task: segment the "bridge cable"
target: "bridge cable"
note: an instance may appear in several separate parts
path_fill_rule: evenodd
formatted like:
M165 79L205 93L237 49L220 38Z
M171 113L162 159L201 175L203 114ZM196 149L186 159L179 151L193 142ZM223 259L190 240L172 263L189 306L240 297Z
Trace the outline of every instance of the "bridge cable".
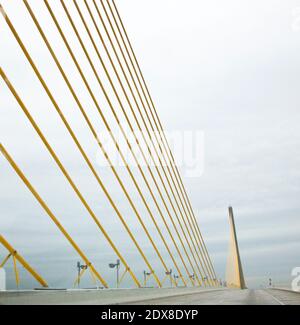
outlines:
M157 151L153 141L146 123L132 90L125 72L120 61L116 52L114 46L103 21L101 14L94 0L93 1L101 21L105 29L114 51L122 70L132 95L138 108L139 112L147 131L149 138L150 138L154 148L157 155L165 176L170 187L181 215L183 221L191 238L192 238L190 234L189 230L187 226L181 210L179 207L178 202L173 191L160 158L160 156ZM136 89L138 93L140 99L149 120L149 117L142 99L132 75L123 51L121 46L119 42L106 10L101 0L102 5L114 34L122 54L125 62L130 73ZM199 260L200 260L201 266L205 273L205 270L203 266L194 243L193 238L192 243ZM155 137L158 144L160 148L160 152L163 154L162 150L160 146L155 131L154 133ZM168 169L168 171L174 183L173 178L165 159L163 155L163 157ZM154 130L152 124L151 125L153 132ZM138 125L140 129L139 123L136 119ZM175 185L176 190L178 194L178 192ZM162 180L163 186L164 184ZM189 219L187 219L189 223Z
M101 57L89 30L84 19L78 6L77 5L76 1L74 1L76 7L85 27L93 45L98 56L109 80L112 87L120 105L127 121L134 136L137 144L142 153L144 159L147 165L147 161L138 140L136 136L133 128L128 117L115 88L105 65ZM131 106L129 100L121 81L119 76L111 59L109 52L107 50L107 53L113 66L115 72L117 76L124 93L124 94L127 99L130 106ZM93 65L90 59L83 43L79 37L79 40L84 49L85 53L88 57L89 61L93 68ZM72 26L75 31L76 35L79 36L75 26L71 21ZM93 70L97 78L97 73L94 68ZM139 169L143 176L143 173L141 168L139 168ZM127 141L127 139L124 131L123 134ZM151 172L151 170L148 164L148 168ZM138 165L138 162L136 158L135 160ZM110 105L114 112L115 112L112 106ZM131 107L131 109L134 115L134 112ZM151 152L149 148L148 146L149 153L150 152ZM155 179L153 176L153 180L155 181ZM147 141L144 138L145 142ZM66 13L68 14L68 10ZM134 152L132 152L133 154L134 156ZM65 10L67 10L66 7ZM69 18L70 20L70 15ZM145 176L144 178L145 181Z
M181 202L182 205L182 203L181 199L178 193L176 185L174 184L174 180L171 173L170 172L168 165L165 160L165 162L166 164L170 175L171 177L177 193ZM122 38L126 49L128 54L129 55L126 44L125 43L121 33L118 26L115 18L113 12L112 13L112 14L118 29ZM126 59L123 52L118 40L117 36L115 34L116 39L118 43L123 56L126 63ZM146 110L145 111L146 113L150 123L151 124L152 124L150 120L149 116ZM101 0L102 5L104 10L106 11L106 10L103 4L103 1ZM203 257L202 252L200 249L200 253L203 259ZM188 222L190 226L191 227L189 219L187 217ZM147 98L145 97L148 104L149 107L149 104ZM207 266L204 258L204 262L207 268ZM106 13L108 20L110 20L107 14ZM162 150L160 146L160 150L162 153ZM193 227L192 230L192 231L194 235ZM130 68L128 68L130 73ZM153 129L152 125L151 125L152 129L153 131ZM110 7L109 1L108 4ZM112 26L111 24L112 29L114 29ZM133 64L133 67L135 70L134 66ZM134 80L133 78L133 81L135 84ZM156 133L154 133L155 135L156 137ZM157 140L158 142L159 145L159 141ZM131 59L130 56L129 58ZM186 210L185 213L186 215ZM157 137L155 138L157 139ZM132 60L131 61L132 63ZM132 74L131 75L132 77ZM135 85L136 87L136 84ZM142 103L143 105L143 102ZM145 107L144 108L145 110ZM181 211L180 212L181 214Z
M167 151L163 139L162 142L167 153L170 154L172 160L182 187L187 200L188 200L188 208L192 211L192 207L189 199L183 184L182 180L171 151L166 138L160 121L152 99L144 78L137 60L131 44L129 39L125 28L119 13L114 1L112 1L124 33L125 35L133 56L141 76L143 81L143 83L147 92L153 107L156 116L160 125L162 131L161 133L158 129L160 137L163 135L165 141L168 148ZM195 227L198 232L198 236L200 235L199 241L203 243L206 257L211 269L216 277L216 275L209 255L204 241L200 231L199 226L197 223L194 213L193 214L193 222ZM137 76L138 80L147 101L147 98L145 94L142 86L139 79L138 74ZM152 110L150 110L152 116L156 125L157 124L153 115ZM125 46L125 42L123 38L120 29L119 31L122 38ZM112 12L112 10L109 1L108 4ZM115 21L118 27L116 19ZM130 55L128 52L129 57L130 59ZM135 73L136 71L134 67ZM113 16L113 11L112 14Z
M48 215L66 238L79 255L84 261L103 285L107 288L108 286L106 282L94 267L86 256L72 238L61 224L45 202L40 196L33 186L32 186L30 182L26 177L1 143L0 144L0 150L3 155L7 160L11 166L27 187ZM1 77L4 78L6 83L9 83L1 68L0 69Z
M14 247L12 247L10 243L0 234L0 243L6 248L9 253L2 263L0 263L0 269L3 268L6 263L9 259L11 257L12 257L15 271L16 283L18 288L19 282L18 271L16 267L16 260L45 288L49 286L48 285L41 275L36 272L29 264L19 253Z
M15 29L7 15L4 10L0 4L0 10L5 19L6 22L9 27L27 59L46 92L52 103L62 120L69 132L71 136L81 153L84 157L90 168L93 172L95 176L97 175L99 184L102 188L123 224L142 256L145 256L127 225L121 214L117 208L115 204L109 195L106 189L98 176L76 137L74 133L68 123L50 91L40 73L29 54ZM128 267L128 266L125 260L118 251L106 233L104 229L99 222L97 218L67 173L63 166L60 162L52 149L46 145L46 141L45 137L43 141L48 150L59 166L68 180L70 184L98 226L117 254L124 265ZM21 105L22 102L13 88L10 88L19 103L24 112L24 110L27 107ZM140 285L134 274L131 271L131 275L135 283L140 287ZM1 75L5 82L9 81L4 76L3 71L1 69ZM27 110L26 116L29 118L31 116ZM42 134L40 130L38 133L41 138ZM146 258L145 259L149 263L146 265L150 266L150 264ZM36 130L37 125L35 123L35 128ZM7 83L9 87L12 85Z
M164 261L152 239L135 206L118 174L111 161L101 142L98 137L96 132L83 107L77 96L55 54L41 27L38 22L34 14L26 0L23 0L32 18L50 53L58 68L70 91L80 110L83 115L86 122L87 122L88 126L92 133L110 166L122 189L128 200L139 220L149 239L160 259L165 269L165 271L169 271ZM119 152L130 175L147 209L150 214L155 225L161 237L164 242L169 253L178 271L180 271L172 254L159 228L141 191L125 159L117 144Z
M108 191L104 185L95 169L76 136L74 132L64 116L60 108L49 89L47 85L33 61L13 26L6 15L5 17L7 24L8 22L11 24L8 24L15 37L24 53L28 61L32 67L35 73L52 103L54 107L77 147L90 169L95 177L97 181L122 223L133 242L141 255L146 264L153 273L153 275L158 285L161 286L160 281L156 275L151 265L137 241L128 226L125 220L110 195Z
M86 1L84 1L98 35L103 45L110 60L112 66L126 98L128 103L130 107L136 122L146 144L147 146L147 142L145 138L141 127L136 116L123 85L115 66L112 60L106 45L100 32L94 17ZM160 158L155 147L150 133L140 109L133 91L123 67L110 36L108 32L105 24L99 11L97 6L94 1L95 7L98 13L100 19L108 37L117 59L122 71L127 83L129 89L141 116L144 124L146 127L148 135L152 143L157 155L160 162L160 167L162 164ZM148 146L148 150L152 159L155 163L152 153ZM163 183L161 176L160 178L164 187L164 181ZM158 191L160 191L158 186L156 184ZM161 196L162 200L164 201L163 197ZM197 266L197 261L196 264ZM154 179L155 182L155 178Z
M164 168L159 155L156 149L150 133L144 118L142 114L131 86L125 72L119 57L117 53L113 43L107 29L100 12L97 6L94 1L94 5L98 13L100 19L108 37L117 59L122 71L127 83L129 89L137 107L147 131L149 137L152 143L155 150L160 163L160 165L163 169L165 176L167 177L165 173ZM89 12L100 39L105 49L106 47L105 43L98 28L92 13L86 1L85 2L86 6ZM114 65L111 59L110 60L112 65L115 72L120 83L122 88L124 89L122 83ZM134 112L132 111L134 117L140 131L143 135L142 129ZM133 111L133 109L126 93L125 92L125 96L130 107ZM157 170L163 185L164 187L164 183L158 170ZM152 155L151 151L148 146L150 156ZM195 246L194 246L196 253L199 259L199 256L196 250ZM147 144L145 137L143 137L146 144ZM127 63L125 58L125 63L126 63L128 68L129 68ZM108 56L110 57L108 50ZM152 160L154 161L153 155ZM141 100L141 96L139 95L139 96ZM159 191L159 187L157 186L157 187ZM182 229L183 233L185 231ZM165 187L166 192L168 192L166 189ZM122 52L122 47L121 50ZM143 102L142 103L144 106Z
M122 127L116 113L106 92L102 84L97 72L83 43L75 25L74 25L73 21L68 12L68 11L63 2L61 2L64 8L72 26L79 41L91 66L94 73L100 86L101 87L104 94L116 120L119 125L120 128L124 137L125 137L127 144L129 147L131 149L131 147L128 139L123 128ZM133 151L131 150L131 151L137 163L138 163ZM50 13L53 19L55 18L51 12ZM51 11L51 8L47 6L48 10L50 9ZM99 110L98 110L101 115L103 116ZM46 5L47 5L47 1L45 1ZM70 51L70 48L67 49ZM61 34L63 37L62 33ZM74 56L73 59L74 61Z
M108 78L116 96L124 114L133 134L135 135L135 138L138 145L139 149L143 152L138 141L133 128L121 102L117 92L113 84L109 74L106 68L100 55L94 40L85 21L76 1L75 0L73 1L76 7L82 21L84 25L92 43L97 54L99 59L100 60ZM116 69L115 69L114 69L117 75L125 96L129 104L131 110L136 120L137 121L136 117L130 102L123 86L117 73ZM149 147L147 143L143 133L141 133L148 148L149 153L152 158L153 159L150 148ZM75 25L71 22L73 29L75 28ZM143 153L143 156L146 162L147 164L147 162ZM115 68L113 63L112 60L110 60L113 65L114 68ZM75 32L76 33L78 37L79 35L75 30ZM109 55L110 58L109 52L106 53ZM65 6L64 6L66 11L67 10ZM139 127L139 128L141 132L141 128ZM82 43L81 41L81 45L83 45Z

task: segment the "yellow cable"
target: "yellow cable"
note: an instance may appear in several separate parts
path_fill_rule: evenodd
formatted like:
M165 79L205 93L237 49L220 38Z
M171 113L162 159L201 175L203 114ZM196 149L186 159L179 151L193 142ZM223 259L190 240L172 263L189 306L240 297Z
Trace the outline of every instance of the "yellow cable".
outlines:
M0 264L0 268L3 268L7 261L8 261L12 254L10 252Z
M134 236L130 230L126 222L101 180L92 164L79 142L72 129L68 123L62 112L50 91L47 85L38 70L25 47L14 28L6 14L5 18L8 24L15 37L23 51L28 61L32 67L35 73L52 103L55 109L59 115L72 138L81 154L95 177L98 183L108 199L111 205L115 211L126 230L145 262L148 267L152 269L151 265L145 255L143 251L137 242ZM154 272L154 277L158 285L160 286L160 282L155 273Z
M9 258L11 256L15 257L19 262L43 287L48 287L48 285L46 282L26 261L9 243L1 234L0 237L0 242L9 252L9 254L0 266L1 267L3 267L6 262Z
M44 33L35 16L31 8L26 0L24 0L25 5L35 24L48 49L59 70L69 89L80 110L92 133L110 166L122 189L135 213L146 234L155 250L166 271L167 267L162 257L152 239L136 208L125 187L114 167L97 134L84 109L68 79L52 48ZM150 214L153 221L160 232L159 228L145 199L127 163L118 146L119 151L122 156L124 160L125 165L140 195L147 209ZM165 239L161 233L160 234L163 240Z
M136 62L139 69L140 70L137 60L134 53L124 26L121 19L117 9L115 5L114 0L113 2L114 6L124 31L125 35L127 39L132 52ZM130 55L126 47L126 45L121 33L121 32L115 19L115 22L117 26L121 36L126 49L136 74L142 90L144 94L144 95L149 107L149 104L146 96L144 92L143 88L141 84L138 76L132 61L130 57ZM113 16L114 16L109 2L107 1L108 4L111 10ZM161 139L162 142L165 148L165 146L163 140ZM152 117L152 111L150 110ZM173 169L172 163L171 165L172 169ZM177 168L177 173L179 174L178 170ZM176 173L174 171L174 173L176 177ZM154 117L153 118L156 124ZM145 87L147 87L146 85L145 83ZM160 137L161 135L159 131ZM128 69L130 70L129 67ZM140 72L142 75L141 71ZM174 163L175 165L175 160ZM101 1L102 3L102 0ZM108 18L109 20L109 17ZM124 57L124 54L123 55ZM142 77L143 79L143 76ZM149 95L150 97L150 94ZM153 102L152 103L153 105ZM147 112L146 113L147 115ZM149 120L150 122L150 119ZM177 180L177 177L176 178ZM183 187L183 184L182 185ZM184 199L184 196L183 197Z
M140 114L144 123L146 127L149 138L151 139L151 135L139 107L131 88L121 63L116 52L113 44L105 26L105 24L102 19L101 14L94 0L94 4L97 11L100 19L106 31L107 36L108 36L115 53L124 75L132 95L134 99ZM167 180L170 187L169 179L168 179L158 153L155 147L153 141L152 143L164 172L165 176ZM118 42L114 29L107 14L105 7L103 5L102 0L101 2L104 10L106 14L108 20L116 38L117 42ZM133 110L132 109L130 102L128 102L129 104L140 131L142 132L142 130L139 123L137 118ZM131 73L125 58L124 53L123 53L119 43L118 43L129 72ZM116 70L114 67L112 60L110 60L113 66L115 72L120 82L121 83L120 79ZM160 177L161 181L164 187L164 185L164 183L161 177L159 170L157 168L157 171ZM148 147L149 152L153 161L154 161L150 148ZM198 252L196 251L195 246L193 240L192 242L195 250L198 257L199 258ZM97 30L99 34L96 23L94 21L93 16L92 19ZM145 107L143 103L140 94L139 96L145 110ZM103 44L103 41L100 34L99 35L101 40ZM168 192L165 187L164 188L168 196ZM197 263L195 260L198 270L201 272L198 267ZM146 144L147 144L145 137L143 137ZM135 83L135 86L138 93L139 93L137 88ZM125 93L125 95L128 101L128 98ZM89 11L91 16L92 16L90 10ZM183 222L185 223L185 221L183 218ZM131 76L133 78L132 73ZM181 213L182 219L183 217ZM183 232L183 228L181 228L182 230ZM190 238L191 236L189 232ZM187 242L189 243L188 239ZM134 78L133 81L134 83ZM173 194L174 196L174 191ZM177 205L178 207L178 202ZM178 221L178 216L177 219ZM202 265L201 261L200 262ZM193 255L193 251L192 254Z
M88 265L92 268L94 273L104 286L108 287L106 282L93 266L91 263L75 242L60 223L56 217L47 205L43 200L35 189L17 165L1 143L0 144L0 150L3 155L7 160L11 166L27 187L34 196L45 211L55 224L79 255L85 262ZM25 266L26 265L25 261L20 258L19 257L19 261ZM1 76L3 77L2 70L0 67ZM27 266L27 271L30 268ZM2 242L3 244L3 239Z
M52 148L45 137L32 117L21 99L8 79L4 73L1 67L0 70L0 74L3 79L14 96L26 116L42 141L53 158L75 192L80 200L103 234L109 243L124 265L128 266L128 265L123 257L99 221L97 217L90 207L73 181L61 162ZM131 272L131 275L138 288L140 284L133 272ZM85 264L89 265L88 263Z
M112 2L114 6L120 22L125 35L136 63L139 71L141 75L142 79L151 102L154 109L155 114L161 127L162 131L162 133L166 142L171 156L181 183L188 201L190 200L189 199L186 192L181 178L173 156L167 141L165 137L163 129L156 110L152 99L150 93L148 89L143 75L135 55L125 28L116 6L114 0ZM216 276L215 272L206 247L205 242L204 242L198 225L195 217L193 212L194 222L196 223L198 231L201 237L203 245L204 245L207 256L208 256L209 262L213 270L214 275ZM189 203L189 205L192 210L192 208L190 202ZM155 118L153 117L155 124L156 124ZM146 99L147 101L147 98L145 94L144 94ZM161 136L160 130L159 132L160 136ZM150 109L151 114L152 116L152 112ZM143 91L143 87L141 86L141 87ZM165 143L162 140L163 144ZM108 4L110 6L109 1Z
M123 129L120 124L120 122L115 111L109 98L104 88L96 70L93 63L92 62L84 44L83 44L82 40L74 23L63 1L61 1L61 3L70 22L74 31L89 62L95 75L98 82L102 90L111 109L113 114L117 121L124 137L126 138L127 143L131 149L129 142ZM110 76L102 60L100 55L99 54L99 58L105 71L108 78L120 105L129 125L130 125L130 121L129 120L122 104L115 88L113 84ZM135 137L136 141L142 153L143 157L147 163L145 155L144 155L136 136ZM135 136L135 134L133 128L131 126L131 130ZM132 150L130 151L134 154ZM76 1L73 2L76 4Z
M97 54L100 61L105 71L107 76L116 96L131 130L134 135L139 148L141 151L144 159L147 164L145 156L141 148L137 138L122 104L119 96L112 82L111 78L105 65L99 53L99 52L83 16L76 2L77 1L73 1L84 25L88 34ZM89 61L98 81L103 92L115 117L117 115L98 76L93 64L83 43L68 11L64 4L62 3L66 13L74 30L85 53ZM101 36L102 44L103 44L107 54L113 67L122 89L127 100L130 106L132 112L134 113L127 95L119 76L112 61L108 51L103 40ZM138 167L154 201L157 203L153 195L153 193L146 179L143 171L130 145L129 148L138 166ZM117 121L126 140L129 145L129 141L123 129L120 124L120 122L117 118ZM98 32L100 37L99 31L92 15L91 17ZM178 270L176 263L173 258L173 262L175 262L175 266ZM180 277L182 275L179 269L179 271ZM88 10L90 8L87 6ZM159 206L156 204L157 208ZM185 281L183 280L183 281L185 285ZM163 238L163 236L160 237Z
M60 26L57 21L52 11L52 10L47 1L45 1L46 5L51 16L56 25L71 56L84 82L90 94L105 125L110 132L110 128L101 110L95 97L88 84L74 55L62 31ZM90 59L88 54L75 26L72 19L68 13L67 8L65 8L68 17L76 34L78 38L81 42L82 47L84 50L87 57L100 85L102 85L98 75L94 66ZM123 134L126 139L127 144L129 147L133 155L134 155L134 154L125 133L123 129L121 129ZM114 117L115 117L120 127L121 127L120 122L115 111L113 110ZM136 161L141 172L142 172L142 170L137 160ZM111 103L105 92L108 101L111 106ZM113 137L113 139L116 145L116 142ZM63 2L62 5L64 6Z
M94 0L94 4L97 11L100 19L105 30L118 61L123 73L126 80L129 88L137 106L138 106L138 104L134 95L131 87L125 72L123 68L117 53L116 52L114 45L107 30L105 23L104 23L100 12ZM153 179L161 197L164 204L171 219L172 221L172 218L166 205L163 197L152 173L150 169L149 171ZM95 24L93 17L92 19L93 21L96 29L98 32L100 38L105 48L106 48L105 44L103 43L102 38L97 27L96 22ZM118 74L113 64L112 62L112 64L114 69L119 80ZM125 62L128 68L130 73L131 73L131 72L125 59ZM134 112L133 113L137 122L137 119ZM174 227L176 228L176 225L172 222ZM184 246L182 242L180 243ZM91 13L89 9L90 14L91 16ZM122 48L119 49L122 51ZM180 235L179 238L181 240ZM150 133L149 136L151 137ZM132 78L132 73L131 75ZM140 95L139 96L141 99ZM145 138L144 139L146 142Z

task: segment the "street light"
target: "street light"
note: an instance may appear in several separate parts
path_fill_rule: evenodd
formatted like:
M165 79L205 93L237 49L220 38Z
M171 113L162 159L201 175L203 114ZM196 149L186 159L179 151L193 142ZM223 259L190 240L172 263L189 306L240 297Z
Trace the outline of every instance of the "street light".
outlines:
M80 263L82 262L78 261L77 263L78 279L78 289L80 285L80 283L81 271L84 270L85 270L89 267L86 265Z
M179 279L179 276L174 274L174 279L177 287L177 283L176 279Z
M146 272L145 270L143 271L144 277L144 285L146 288L147 277L151 275L153 273L151 272Z
M188 277L194 281L195 279L195 274L193 274Z
M172 273L172 269L169 270L171 271L167 271L165 272L166 276L170 276L170 282L172 288L172 278L171 280Z
M109 267L113 269L114 268L116 268L117 272L117 284L116 286L118 289L119 285L119 275L120 261L121 260L117 259L116 263L109 263Z

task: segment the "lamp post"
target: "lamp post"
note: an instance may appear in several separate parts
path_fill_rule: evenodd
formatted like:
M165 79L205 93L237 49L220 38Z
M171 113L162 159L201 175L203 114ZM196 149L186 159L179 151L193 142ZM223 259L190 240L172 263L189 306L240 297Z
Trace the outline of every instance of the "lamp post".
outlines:
M144 285L146 288L147 277L151 275L152 273L153 272L148 272L144 270L143 272L144 276Z
M179 279L179 276L174 274L174 279L177 287L177 279Z
M80 286L80 280L81 276L81 272L84 268L86 270L88 266L83 264L82 265L80 261L77 262L78 279L78 289Z
M172 269L169 270L171 271L167 271L165 272L166 276L170 276L170 282L172 288L172 278L171 280L172 273Z
M117 259L116 263L111 263L110 262L109 267L113 269L114 268L116 268L117 274L117 282L116 286L118 289L119 285L119 275L120 261L121 260Z

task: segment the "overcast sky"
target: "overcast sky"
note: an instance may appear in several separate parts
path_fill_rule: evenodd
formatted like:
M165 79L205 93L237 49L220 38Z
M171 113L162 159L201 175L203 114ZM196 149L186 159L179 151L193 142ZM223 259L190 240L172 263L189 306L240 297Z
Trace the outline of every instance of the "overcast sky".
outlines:
M205 240L219 277L224 279L229 236L227 207L233 205L246 283L250 286L266 285L270 276L276 284L290 285L292 268L300 266L300 192L300 128L300 58L300 5L298 1L286 0L218 0L189 1L169 0L117 0L117 4L147 81L159 115L166 130L172 134L179 131L200 134L201 155L195 154L203 172L195 176L186 165L180 166L184 181ZM59 219L111 286L115 283L115 274L107 266L116 256L60 172L6 86L1 79L0 84L1 117L0 121L1 141ZM146 267L66 130L1 16L0 20L1 66L47 137L89 203L140 280ZM77 255L1 155L0 210L0 232L48 281L52 287L70 287L76 275ZM110 169L99 165L100 151L25 8L21 1L2 0L1 2L41 72L104 183L126 219L159 276L164 277L161 265ZM103 135L104 125L80 78L42 1L29 1L98 132ZM66 17L58 1L50 1L51 5L65 32L113 130L117 133L119 129ZM117 168L168 265L174 269L170 259L129 176L123 168ZM72 3L67 1L67 5L73 16L103 82L124 126L124 117ZM137 169L132 168L175 256L179 259ZM37 284L21 269L21 287L30 288ZM10 288L14 288L12 265L10 261L6 270ZM118 84L98 39L100 51L116 84ZM86 275L83 285L90 286L90 277ZM133 286L128 275L123 285ZM77 1L87 18L83 1ZM0 259L5 257L6 251L0 247Z

